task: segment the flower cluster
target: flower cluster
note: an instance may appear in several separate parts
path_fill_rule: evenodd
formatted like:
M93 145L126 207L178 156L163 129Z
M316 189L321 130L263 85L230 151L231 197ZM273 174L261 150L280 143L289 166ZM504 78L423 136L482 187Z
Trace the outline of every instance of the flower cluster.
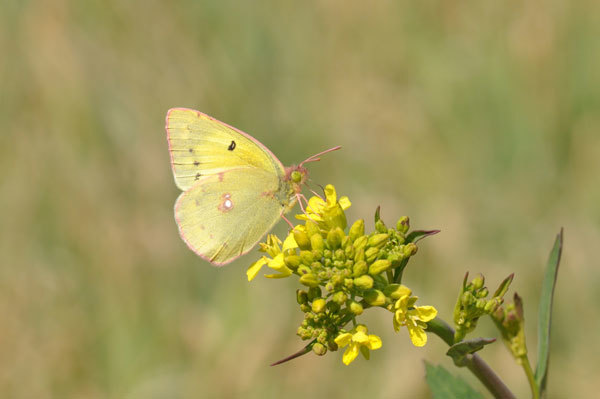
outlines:
M425 324L436 316L437 311L431 306L415 307L416 296L411 296L411 290L401 283L402 273L409 260L417 251L416 238L428 235L421 232L409 233L409 219L402 216L394 228L388 228L376 213L375 231L366 234L364 220L358 220L347 230L346 210L351 204L347 197L338 198L334 186L328 185L325 189L325 200L315 196L308 201L306 213L295 216L305 224L295 226L283 242L271 234L259 249L265 254L247 270L248 279L252 280L264 265L277 272L264 276L268 278L280 278L295 275L305 288L297 290L296 297L301 310L305 316L296 333L304 340L312 340L310 344L314 353L320 355L348 346L343 358L345 364L352 362L360 351L367 359L370 351L381 347L381 340L375 335L369 335L365 325L357 324L356 320L367 308L378 307L393 312L392 320L395 331L406 325L412 341L416 346L422 346L426 343ZM347 331L345 325L351 322L355 326Z
M511 283L514 276L513 274L509 275L500 285L490 299L486 299L489 294L488 288L484 286L485 278L481 275L475 277L472 281L467 283L468 273L464 277L462 288L457 300L454 311L454 321L456 329L454 341L458 342L464 339L465 336L476 328L479 318L484 315L492 315L504 301L503 297Z

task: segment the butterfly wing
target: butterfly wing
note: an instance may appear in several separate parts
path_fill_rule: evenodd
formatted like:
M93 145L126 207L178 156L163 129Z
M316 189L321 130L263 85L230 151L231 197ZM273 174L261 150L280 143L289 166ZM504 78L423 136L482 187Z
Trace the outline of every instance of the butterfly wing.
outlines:
M203 177L215 175L235 168L244 167L256 168L269 172L274 175L281 177L285 174L283 164L264 145L245 133L198 111L181 108L175 108L168 111L166 119L166 125L172 169L177 186L184 191L190 188Z
M216 265L224 265L249 251L273 226L279 219L284 207L277 194L281 189L280 184L285 184L273 173L257 168L237 168L201 178L198 182L178 197L175 206L175 215L181 236L190 248L204 259Z

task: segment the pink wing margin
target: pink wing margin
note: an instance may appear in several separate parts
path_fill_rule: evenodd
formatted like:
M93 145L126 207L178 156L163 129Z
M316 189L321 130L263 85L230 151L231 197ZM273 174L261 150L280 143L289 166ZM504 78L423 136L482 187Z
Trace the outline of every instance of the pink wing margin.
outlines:
M173 158L173 153L171 147L171 139L169 131L169 117L171 112L179 110L182 111L190 111L195 112L199 116L203 116L215 122L233 130L250 140L258 146L275 160L283 171L285 169L283 165L279 159L265 146L259 141L252 136L230 125L208 115L199 111L193 109L182 107L176 107L168 110L165 120L165 128L167 135L168 146L171 166L175 177L175 170Z

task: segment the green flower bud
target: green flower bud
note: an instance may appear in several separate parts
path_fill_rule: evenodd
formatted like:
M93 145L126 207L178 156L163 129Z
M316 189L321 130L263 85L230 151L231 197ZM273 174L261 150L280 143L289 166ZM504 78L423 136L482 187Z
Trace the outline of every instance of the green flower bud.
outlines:
M363 235L363 236L358 237L353 243L353 247L357 252L361 249L365 248L366 245L368 241L368 237Z
M369 267L369 274L373 275L377 275L387 270L391 266L391 262L389 260L385 259L381 259L372 263Z
M367 291L366 291L363 296L364 299L369 305L374 306L381 306L385 304L386 300L385 295L379 290L375 289L371 289Z
M313 234L310 238L311 247L314 249L322 251L325 249L324 240L321 234Z
M295 270L297 269L301 262L301 258L297 255L290 255L286 257L284 257L284 262L289 269Z
M296 295L297 303L301 305L304 304L306 304L308 301L308 294L306 291L299 289L296 290Z
M345 261L345 251L340 248L341 249L337 249L334 253L334 259L336 260Z
M301 304L300 307L301 311L305 313L309 312L310 310L311 312L311 307L307 304Z
M304 251L300 251L300 257L302 261L303 264L307 265L311 265L314 260L314 256L311 251L307 250L302 250Z
M356 221L355 221L353 225L351 227L349 231L349 236L351 241L353 242L358 238L363 235L364 235L364 220L360 219Z
M380 233L387 233L388 230L384 222L380 219L375 223L375 229Z
M305 232L295 228L293 229L294 239L300 249L309 249L310 247L310 241L309 237Z
M374 281L372 277L368 275L363 275L354 279L354 286L355 286L362 289L371 289L373 286Z
M483 287L484 283L484 277L480 274L471 281L471 283L473 287L474 290L477 290Z
M476 296L479 298L486 298L488 296L489 292L489 290L485 287L484 287L476 293Z
M339 312L340 308L340 305L337 303L332 301L328 301L330 302L327 302L327 309L328 309L330 313L335 313Z
M483 310L485 307L487 303L488 302L484 299L480 299L482 298L478 299L477 299L475 303L475 307L480 310Z
M407 233L410 227L409 221L409 217L407 216L402 216L398 221L396 225L396 230L404 234Z
M312 303L312 311L316 313L320 313L324 311L326 304L326 303L325 299L321 298L317 298L319 299L315 299Z
M301 275L307 274L311 272L311 269L306 265L302 264L298 267L297 272L300 276Z
M338 350L338 346L337 343L335 343L334 339L329 339L327 343L327 346L330 351L336 351Z
M348 289L352 289L354 285L353 284L353 279L349 278L345 278L347 279L344 279L344 286Z
M344 304L348 297L346 293L342 291L337 291L332 297L332 301L340 305Z
M375 247L380 248L386 243L388 238L389 238L389 234L376 234L368 238L367 247Z
M353 275L354 277L358 277L367 273L368 268L367 263L363 260L356 262L353 267Z
M300 277L299 282L304 285L310 287L317 287L319 286L319 282L314 274L310 273L306 274L305 274Z
M384 290L384 294L388 297L395 300L400 299L402 296L407 295L411 295L411 290L407 288L407 287L400 284L390 284L386 286Z
M324 345L318 342L312 346L312 350L316 355L321 356L325 355L327 352L327 347Z
M347 269L352 270L354 265L354 262L350 259L349 259L344 262L344 268Z
M318 287L310 287L308 291L308 298L311 302L312 301L320 297L322 293L320 287L316 286Z
M465 307L466 307L471 304L474 300L472 293L470 291L466 291L462 294L461 301L462 305Z
M355 315L359 315L363 313L363 307L360 303L353 301L350 304L349 308L351 312Z
M339 286L344 283L344 278L340 273L336 273L331 277L331 281L334 285L335 286Z
M373 262L377 257L378 256L380 251L378 248L372 247L370 248L368 248L365 252L365 260L369 263Z
M329 283L326 283L325 288L328 292L332 292L335 288L335 287L331 282L327 282Z
M327 243L329 248L332 249L336 249L340 247L342 240L344 237L344 233L342 229L338 227L334 229L330 230L328 234L327 235Z

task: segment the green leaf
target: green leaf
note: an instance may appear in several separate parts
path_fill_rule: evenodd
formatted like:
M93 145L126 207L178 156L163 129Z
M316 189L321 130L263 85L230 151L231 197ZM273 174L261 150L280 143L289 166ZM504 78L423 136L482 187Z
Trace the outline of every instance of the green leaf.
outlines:
M411 232L406 236L406 243L410 243L411 242L415 243L424 238L438 233L442 230L415 230Z
M538 362L535 374L535 381L539 388L541 394L545 392L549 360L550 338L551 318L554 288L555 289L559 264L560 262L563 244L563 230L562 227L555 240L554 245L549 257L546 268L541 294L538 318Z
M483 395L471 388L462 378L453 376L441 366L434 366L425 361L426 375L426 380L434 399L484 399Z
M485 338L481 337L479 338L471 339L462 341L451 346L445 355L447 355L452 358L456 366L461 367L465 366L464 361L466 355L471 354L482 349L486 345L491 344L497 340L494 338Z

